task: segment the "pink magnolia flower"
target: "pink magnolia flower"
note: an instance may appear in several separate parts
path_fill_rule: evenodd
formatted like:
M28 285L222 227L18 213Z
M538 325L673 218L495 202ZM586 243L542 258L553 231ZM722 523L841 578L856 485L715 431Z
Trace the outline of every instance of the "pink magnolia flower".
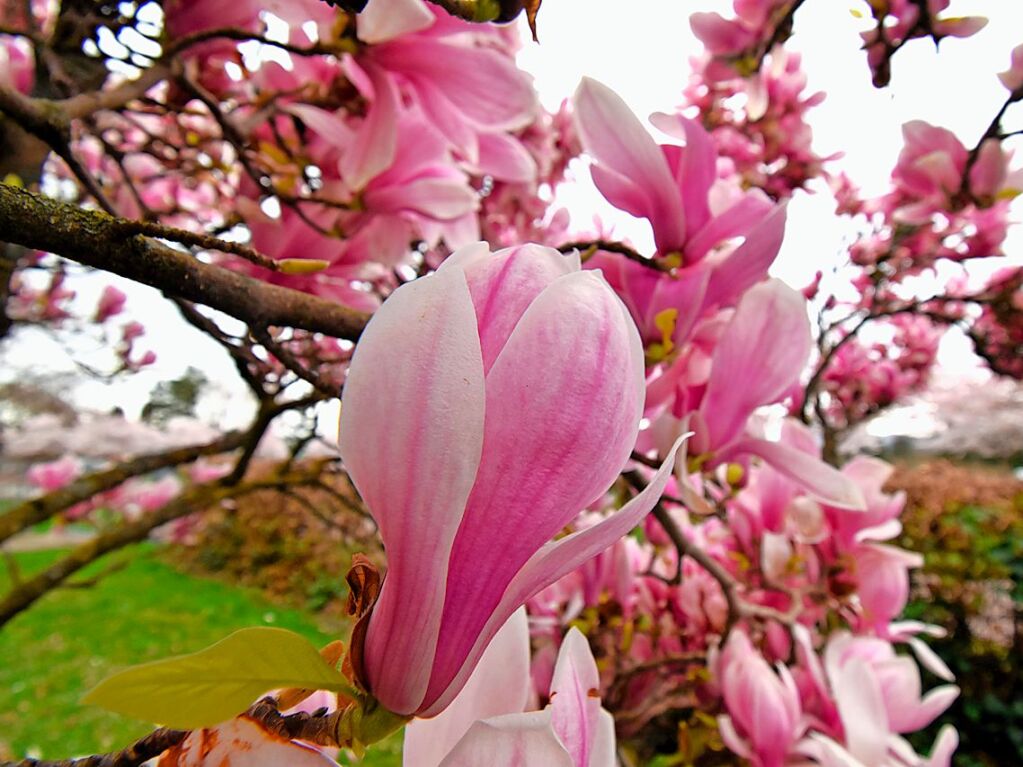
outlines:
M5 35L0 35L0 84L25 94L30 92L34 84L35 62L31 46L27 39Z
M127 297L125 293L114 286L108 285L104 289L98 302L94 317L94 321L101 324L111 317L121 313L123 310Z
M1023 43L1013 49L1011 56L1011 61L1010 68L1004 72L1000 73L998 77L1006 88L1013 92L1019 91L1023 86Z
M842 474L856 484L865 498L865 510L857 512L836 508L826 508L825 512L831 529L830 539L824 548L826 555L834 559L845 557L852 561L857 587L857 597L862 610L861 623L883 636L887 634L889 623L902 612L909 598L909 570L923 565L922 555L882 543L895 537L901 532L901 524L897 519L904 505L904 495L883 493L883 486L894 469L886 462L861 455L843 467Z
M612 767L616 764L614 724L611 715L600 707L598 670L585 636L574 627L569 631L561 645L550 685L550 703L544 710L525 712L531 693L529 670L529 639L525 612L522 608L513 615L490 644L463 689L446 710L433 719L413 721L406 729L403 757L406 767L528 767L541 764L547 767Z
M548 544L584 507L602 495L627 460L636 438L643 404L643 360L638 335L620 301L596 273L580 271L578 259L532 244L491 254L484 243L458 250L433 274L399 287L375 314L356 349L344 389L340 433L340 451L349 474L378 523L390 566L368 628L364 663L370 691L389 709L400 714L436 715L455 697L498 628L532 595L620 538L648 512L667 481L673 454L641 495L599 524Z
M131 517L144 513L154 511L164 506L181 492L182 484L180 479L175 475L169 474L156 481L140 480L131 480L123 485L117 499L118 505Z
M765 281L746 292L709 354L709 372L694 379L694 365L684 354L648 385L648 415L662 420L659 426L669 435L684 431L694 432L688 448L693 455L701 457L707 467L756 455L821 499L848 509L863 508L862 495L854 483L799 445L764 440L750 429L750 419L758 408L783 401L799 379L812 345L804 299L800 294L777 280ZM737 380L744 380L744 386L735 386ZM751 377L745 372L758 371Z
M945 728L941 731L930 759L920 758L898 734L911 732L927 726L953 702L960 692L955 685L942 685L922 696L920 675L916 663L909 657L897 655L889 641L871 637L855 637L846 632L838 632L830 637L822 665L809 645L809 633L804 629L798 629L797 642L807 682L804 698L815 708L816 725L824 731L814 733L800 744L800 750L828 767L864 767L877 765L881 767L947 767L958 740L953 728Z
M61 489L68 485L81 475L84 468L80 460L70 455L66 455L55 461L45 463L35 464L28 469L26 476L27 481L46 493Z
M730 749L744 758L750 759L755 767L782 767L803 731L799 694L794 681L787 668L780 664L776 673L742 631L736 630L731 633L720 658L718 677L725 705L729 713L718 718L723 739Z
M801 744L800 751L813 758L815 762L823 767L951 767L953 754L958 745L958 732L950 725L945 725L940 730L929 757L922 757L916 753L906 740L896 737L891 738L884 753L880 756L878 761L863 761L833 740L819 733L813 733Z
M358 18L358 34L361 41L373 43L354 57L360 66L377 69L382 80L390 81L388 86L406 94L424 116L443 134L461 157L475 164L479 159L483 148L480 138L486 135L524 128L534 119L538 109L537 95L528 76L514 65L514 57L499 44L484 44L484 40L495 43L499 32L469 25L430 8L421 0L371 0ZM382 125L373 146L385 146L389 142L386 125Z
M709 135L695 122L677 115L657 114L651 119L660 130L686 142L686 146L658 145L620 97L604 85L585 77L574 95L575 113L580 139L595 163L590 167L594 183L609 202L629 214L650 220L659 256L678 258L683 266L708 258L710 251L730 239L743 236L746 242L718 260L717 269L729 268L744 274L762 267L764 273L777 254L784 228L784 214L759 191L742 192L736 188L723 195L711 193L717 177L716 154Z
M959 189L968 157L968 151L959 139L949 130L931 125L921 120L915 120L906 123L903 127L904 146L892 175L896 187L912 198L940 205Z
M867 722L884 720L885 732L906 733L924 728L949 707L959 694L959 688L954 685L942 685L922 695L920 674L916 663L911 657L897 655L890 642L872 637L855 637L845 632L838 632L830 638L824 654L824 665L839 705L839 711L847 729ZM879 701L882 705L867 718L856 707L856 702Z

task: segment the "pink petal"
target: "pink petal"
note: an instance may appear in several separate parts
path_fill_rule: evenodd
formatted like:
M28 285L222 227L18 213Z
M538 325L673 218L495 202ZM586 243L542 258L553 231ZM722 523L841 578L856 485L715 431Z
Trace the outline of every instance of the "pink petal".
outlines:
M779 401L797 380L809 356L812 342L804 298L800 294L777 280L770 280L751 289L743 297L713 353L711 373L700 409L707 423L711 450L724 447L741 433L749 417L758 407Z
M534 554L516 575L503 594L499 603L491 614L467 656L465 662L449 686L423 715L428 716L443 709L463 685L475 660L479 658L490 639L511 613L536 593L578 567L622 537L638 524L659 499L672 473L676 455L682 443L681 437L670 450L663 464L654 475L647 487L618 511L597 524L546 545Z
M374 59L387 69L401 73L416 85L429 84L441 90L465 120L480 128L492 131L523 128L531 121L538 107L537 97L531 81L526 74L516 67L513 59L496 51L448 44L442 41L418 38L412 41L391 45L373 52Z
M558 740L551 726L551 716L549 710L521 714L512 714L474 723L466 735L442 763L441 767L544 767L576 767L568 753Z
M487 404L483 458L452 553L441 640L426 703L447 689L509 582L528 559L609 486L623 466L636 440L644 395L642 346L624 307L598 274L586 271L566 275L553 282L527 309L488 373L486 383ZM494 550L494 540L502 541L499 557Z
M599 694L600 682L595 662L586 637L574 626L566 635L559 652L550 691L552 724L555 731L576 765L587 767L590 763L590 752L596 735L601 707Z
M685 240L685 214L677 187L663 154L657 144L621 98L610 89L589 77L583 79L574 96L575 120L584 147L597 163L627 180L637 188L646 191L650 202L643 216L649 219L654 229L656 244L661 252L680 250Z
M852 658L835 672L832 682L837 706L845 733L845 741L849 752L866 765L882 764L887 750L886 743L890 733L881 688L866 662L858 658Z
M500 251L465 268L466 275L476 312L482 347L485 373L489 371L525 312L535 299L556 279L578 269L573 269L578 259L563 255L550 248L530 244Z
M708 221L704 227L689 233L690 238L686 248L687 258L692 261L700 260L711 250L725 241L734 237L745 235L756 227L777 207L764 196L756 192L751 192L744 195L731 206Z
M1023 87L1023 44L1014 47L1011 56L1011 64L1009 69L1004 72L998 74L999 79L1006 88L1011 91L1016 91Z
M403 764L407 767L436 767L462 738L474 722L505 714L520 713L525 709L531 691L530 678L530 650L527 618L524 606L516 611L491 641L465 686L446 709L434 718L413 720L405 729L403 749Z
M616 748L615 724L613 716L606 710L600 709L598 713L597 728L594 735L592 748L588 764L584 767L617 767L618 763Z
M704 45L711 54L722 55L737 53L750 45L754 40L753 34L735 21L729 20L714 12L698 12L690 15L690 26L694 34Z
M483 371L474 310L463 274L449 270L406 284L394 292L370 321L356 349L343 394L339 447L346 469L378 523L389 561L389 571L371 620L367 648L367 669L374 692L390 710L401 713L415 711L425 692L434 655L445 590L449 552L477 472L482 449L485 399ZM423 539L435 544L424 548Z
M898 706L899 701L893 701L896 714L892 723L892 729L897 732L907 733L916 731L926 727L950 707L959 696L960 690L956 685L943 685L931 690L918 701L903 701L908 705Z
M367 43L381 43L397 37L426 29L434 23L435 17L423 0L369 0L365 8L357 17L357 31L359 39Z
M926 767L949 767L952 763L952 756L959 744L959 737L957 732L952 725L946 724L940 730L937 737L930 757L926 763Z
M784 236L786 219L786 206L777 206L748 232L743 243L713 269L708 283L706 300L707 306L729 306L736 297L743 295L750 288L767 277L768 270L779 253Z
M634 183L628 178L600 164L591 164L590 169L591 177L596 187L608 202L619 209L638 218L649 218L653 205L646 189L639 185Z
M998 139L988 139L982 143L976 161L970 171L970 190L974 195L994 197L1005 183L1007 176L1007 157Z
M951 682L955 680L954 674L944 661L936 654L932 648L919 638L911 636L905 640L910 646L921 665L944 681Z
M426 177L398 186L392 186L380 189L370 189L364 194L365 204L375 212L414 211L438 220L451 220L477 208L480 203L475 192L462 180Z
M836 507L860 511L865 510L866 506L862 491L852 480L819 459L804 452L786 445L748 437L732 444L726 452L727 456L750 454L759 456L777 471L800 485L821 501Z
M513 183L533 183L537 176L536 162L520 141L512 136L501 133L481 133L478 137L479 149L478 170L499 180Z
M971 17L966 17L943 19L938 20L935 24L935 31L937 35L964 38L972 36L985 27L989 21L986 17L973 16Z
M415 94L417 102L428 120L434 124L458 155L471 163L479 162L479 135L477 127L466 120L458 108L450 99L446 90L435 83L422 79L415 82Z
M346 149L338 166L345 184L352 190L361 190L368 181L389 167L394 160L397 148L399 99L395 82L391 75L367 62L363 68L373 84L374 94L368 113L356 132L355 139Z
M676 114L655 113L650 119L653 125L668 134L683 139L686 143L680 166L677 171L677 180L681 193L687 221L687 236L690 237L704 226L710 218L709 198L710 190L717 177L717 152L710 136L699 123Z
M315 106L304 104L289 104L281 109L297 117L310 129L326 142L328 146L344 150L348 149L353 138L353 132L336 114Z

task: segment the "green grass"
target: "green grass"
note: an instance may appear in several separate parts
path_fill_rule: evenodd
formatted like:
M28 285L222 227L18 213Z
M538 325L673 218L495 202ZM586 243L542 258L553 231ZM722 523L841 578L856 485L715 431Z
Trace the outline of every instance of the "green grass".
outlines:
M84 571L80 577L95 575L115 561L127 561L125 568L108 574L92 587L55 590L0 629L0 691L4 691L4 703L0 708L0 759L26 757L58 759L119 749L149 731L152 727L78 703L82 694L110 673L130 665L202 649L240 627L270 625L294 630L321 646L336 637L323 633L308 614L270 604L254 592L179 573L157 557L154 547L147 545L114 554ZM374 747L362 764L368 767L392 767L400 764L400 735ZM60 552L30 552L16 555L25 576L53 562ZM10 587L10 576L0 571L0 594Z

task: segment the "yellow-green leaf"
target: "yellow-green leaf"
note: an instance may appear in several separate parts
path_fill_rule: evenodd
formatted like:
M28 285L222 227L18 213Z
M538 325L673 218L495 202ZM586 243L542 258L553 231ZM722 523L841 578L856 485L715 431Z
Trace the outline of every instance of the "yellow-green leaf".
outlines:
M196 653L135 666L105 679L85 696L83 701L127 716L181 729L193 729L211 726L229 719L244 711L260 696L274 689L290 687L343 692L351 697L359 695L339 672L324 661L315 647L300 635L278 628L257 627L239 630L217 643Z

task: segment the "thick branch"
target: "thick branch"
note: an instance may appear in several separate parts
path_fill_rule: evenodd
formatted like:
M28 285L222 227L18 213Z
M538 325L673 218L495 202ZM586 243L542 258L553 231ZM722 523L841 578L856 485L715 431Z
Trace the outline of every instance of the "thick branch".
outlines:
M266 283L196 259L190 255L141 236L126 234L121 220L98 211L85 209L0 183L0 240L51 253L155 287L170 295L210 306L258 328L273 325L294 327L351 340L357 339L368 320L368 315L305 293Z
M337 730L339 712L319 712L312 714L303 712L287 715L280 713L274 698L264 698L253 705L243 716L257 722L267 731L281 738L302 740L324 746L338 747ZM17 762L0 762L0 767L137 767L183 742L191 732L164 728L159 728L128 747L119 751L105 754L58 761L27 759Z
M27 759L17 762L1 762L0 767L137 767L182 742L190 732L160 728L145 736L130 746L118 752L58 761Z
M329 459L307 463L284 472L276 473L232 486L221 481L195 486L161 508L100 534L75 548L67 555L48 568L19 585L11 589L0 604L0 626L5 625L9 620L78 571L107 553L143 540L157 527L228 498L234 498L259 490L295 486L315 482Z
M215 455L234 450L244 445L248 437L247 432L232 432L210 443L141 456L108 469L83 476L64 488L23 502L0 515L0 543L13 535L99 493L112 489L129 479L161 469L190 462L204 456Z

